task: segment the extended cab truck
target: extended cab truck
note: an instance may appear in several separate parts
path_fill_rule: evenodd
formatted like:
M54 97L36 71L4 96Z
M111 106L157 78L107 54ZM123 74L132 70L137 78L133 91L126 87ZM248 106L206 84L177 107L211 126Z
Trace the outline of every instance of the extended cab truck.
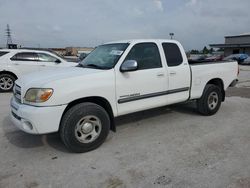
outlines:
M105 140L110 130L115 131L114 117L123 115L143 110L190 100L197 100L197 110L204 115L212 115L216 113L225 97L225 90L230 86L235 86L238 74L238 66L237 62L229 62L207 63L189 65L184 49L179 42L172 40L129 40L109 43L99 46L82 61L78 66L54 71L47 71L25 76L16 81L14 89L14 96L11 101L11 117L14 124L23 131L33 134L42 134L54 132L59 132L62 140L68 149L75 152L84 152L92 150L101 145Z

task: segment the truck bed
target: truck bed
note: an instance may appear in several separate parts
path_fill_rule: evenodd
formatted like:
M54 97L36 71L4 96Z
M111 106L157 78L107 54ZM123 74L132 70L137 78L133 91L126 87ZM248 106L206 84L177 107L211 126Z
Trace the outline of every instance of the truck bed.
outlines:
M223 86L225 91L228 88L232 81L233 80L237 79L238 65L239 64L235 61L218 61L216 62L195 62L197 63L192 62L190 65L191 75L192 76L191 81L191 90L190 97L191 99L195 99L200 98L200 97L207 82L213 79L219 79L223 81ZM198 66L198 65L202 65L203 66Z

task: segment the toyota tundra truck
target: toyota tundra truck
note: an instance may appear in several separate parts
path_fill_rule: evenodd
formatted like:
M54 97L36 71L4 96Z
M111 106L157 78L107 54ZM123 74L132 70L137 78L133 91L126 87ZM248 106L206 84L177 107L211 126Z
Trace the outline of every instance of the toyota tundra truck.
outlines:
M218 110L225 99L225 89L236 84L239 71L237 62L233 61L210 62L202 63L197 62L189 64L184 50L182 46L179 42L172 40L155 40L130 40L107 43L99 46L75 67L64 68L56 70L51 70L43 71L26 75L16 80L11 101L11 118L13 123L20 129L25 132L32 134L44 134L58 132L63 142L68 149L74 152L86 152L98 148L105 140L110 130L115 131L116 129L114 119L119 116L157 107L188 101L196 101L197 105L197 110L200 114L208 116L215 114Z

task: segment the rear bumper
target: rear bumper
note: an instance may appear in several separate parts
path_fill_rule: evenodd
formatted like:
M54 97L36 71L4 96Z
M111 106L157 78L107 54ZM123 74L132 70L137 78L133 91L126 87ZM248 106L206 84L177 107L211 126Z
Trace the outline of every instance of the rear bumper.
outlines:
M64 111L66 107L66 105L55 106L43 107L39 107L22 104L18 103L12 97L11 102L11 111L10 115L12 121L15 125L17 127L23 131L32 134L43 134L48 133L57 132L59 128L61 118Z
M235 87L238 82L238 79L234 79L236 80L233 80L229 86L230 87Z

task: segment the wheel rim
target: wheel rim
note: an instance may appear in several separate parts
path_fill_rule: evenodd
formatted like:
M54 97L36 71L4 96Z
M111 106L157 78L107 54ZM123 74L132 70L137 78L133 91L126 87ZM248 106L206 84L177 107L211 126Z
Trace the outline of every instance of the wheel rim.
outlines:
M213 110L217 107L218 103L218 94L215 92L211 92L208 97L208 106L210 110Z
M11 89L13 87L14 83L12 79L8 77L2 77L0 80L0 87L2 90L6 90L6 91Z
M90 115L92 116L86 116L80 119L77 123L75 127L75 136L78 141L82 143L89 143L94 141L99 137L101 130L102 127L101 122L98 117L94 116Z

